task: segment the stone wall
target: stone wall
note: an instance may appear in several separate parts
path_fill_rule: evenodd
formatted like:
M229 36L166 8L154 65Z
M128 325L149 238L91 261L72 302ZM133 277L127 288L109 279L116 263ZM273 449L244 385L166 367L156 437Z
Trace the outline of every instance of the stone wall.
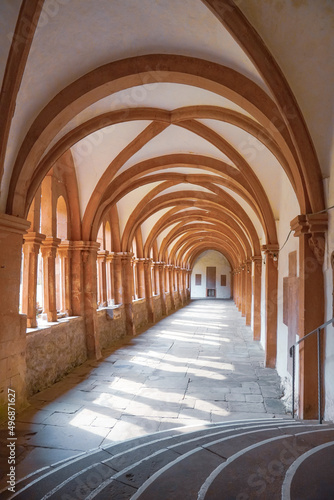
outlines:
M147 311L146 300L145 299L141 299L134 302L133 303L133 310L135 329L139 329L147 325L148 323L148 316Z
M153 297L153 304L155 316L156 321L158 321L162 318L162 314L161 303L160 295L158 295Z
M125 328L125 317L124 308L125 307L121 306L116 308L107 308L101 309L97 311L97 327L99 332L100 338L100 345L101 349L105 349L110 347L121 338L125 337L126 333Z
M34 331L27 334L27 349L26 353L27 375L26 379L27 383L27 395L29 396L50 386L72 370L76 366L80 365L87 359L87 355L85 335L84 318L79 317L64 320L47 328Z

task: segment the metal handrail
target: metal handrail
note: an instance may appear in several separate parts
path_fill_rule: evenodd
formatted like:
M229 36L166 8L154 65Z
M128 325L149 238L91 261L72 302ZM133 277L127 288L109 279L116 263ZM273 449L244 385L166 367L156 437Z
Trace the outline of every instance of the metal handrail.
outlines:
M321 338L320 334L321 330L330 324L334 324L334 317L330 320L329 320L322 325L310 332L290 347L290 357L292 357L292 417L295 418L295 412L294 408L295 398L295 352L297 345L304 341L313 334L317 333L317 350L318 372L318 420L321 425L323 420L321 402L322 390L321 365Z

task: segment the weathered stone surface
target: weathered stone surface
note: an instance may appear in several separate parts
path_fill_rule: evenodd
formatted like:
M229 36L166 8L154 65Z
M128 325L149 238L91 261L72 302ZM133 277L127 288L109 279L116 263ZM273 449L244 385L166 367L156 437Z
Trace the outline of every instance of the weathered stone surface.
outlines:
M28 333L27 338L27 393L31 395L48 387L61 378L77 365L81 364L87 359L86 342L84 332L84 318L73 318L48 328L38 330Z

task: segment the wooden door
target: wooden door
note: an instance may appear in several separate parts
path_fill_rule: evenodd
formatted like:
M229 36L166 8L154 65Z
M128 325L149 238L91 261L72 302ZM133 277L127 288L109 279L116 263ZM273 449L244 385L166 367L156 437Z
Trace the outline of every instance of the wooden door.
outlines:
M216 295L216 267L207 267L206 270L206 287L207 291L206 296L209 297L215 297Z

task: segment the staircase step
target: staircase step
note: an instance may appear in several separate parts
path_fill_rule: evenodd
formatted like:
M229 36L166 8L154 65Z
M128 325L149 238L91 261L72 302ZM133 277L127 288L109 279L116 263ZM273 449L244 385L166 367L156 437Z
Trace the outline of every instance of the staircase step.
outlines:
M197 497L208 500L220 499L224 490L224 499L237 498L239 494L254 495L264 488L269 499L280 498L283 480L291 465L301 455L334 439L334 427L292 420L271 418L235 421L164 431L105 446L55 464L24 479L17 485L21 488L12 498L23 500L30 498L37 500L69 500L78 498L93 499L171 500L191 500ZM290 480L291 486L295 484L295 470ZM310 463L305 459L304 468Z

